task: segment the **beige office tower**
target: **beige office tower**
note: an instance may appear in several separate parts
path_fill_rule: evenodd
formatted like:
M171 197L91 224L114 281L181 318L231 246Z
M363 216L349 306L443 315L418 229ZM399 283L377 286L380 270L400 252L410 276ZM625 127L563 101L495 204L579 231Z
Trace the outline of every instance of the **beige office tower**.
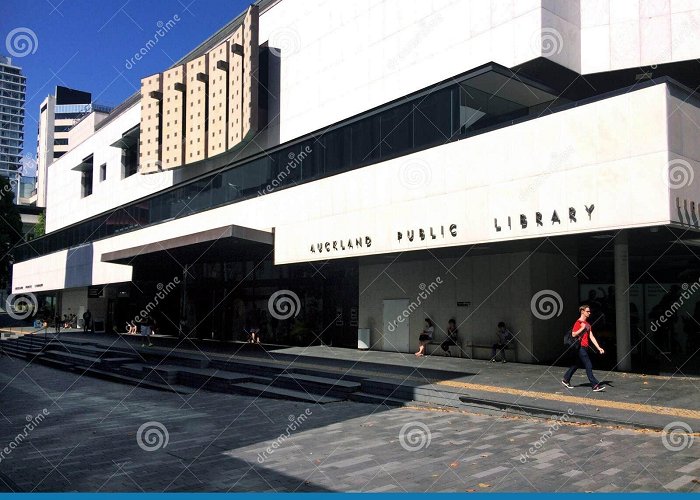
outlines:
M163 116L162 120L163 126L162 139L162 169L170 169L182 165L184 161L186 148L187 132L184 128L186 121L186 115L185 111L186 105L185 89L187 89L186 72L185 66L178 66L163 72Z
M258 39L258 8L252 5L246 13L242 26L236 30L230 40L231 46L229 73L229 148L236 146L246 139L248 135L256 130L257 124L257 89L258 79L257 75L259 54Z
M243 42L243 78L242 123L242 140L245 140L248 135L257 131L258 123L258 115L257 111L258 103L258 71L259 51L258 18L258 6L251 6L248 10L244 19Z
M157 158L158 166L163 169L170 169L218 155L244 142L257 130L258 92L258 7L249 7L240 26L228 38L200 56L168 70L161 75L154 75L142 80L141 155L142 160ZM150 164L141 168L141 174L157 171ZM157 114L159 103L162 110L162 117ZM158 123L163 127L158 135ZM162 146L158 149L158 140Z
M212 156L222 153L228 149L227 119L228 115L228 74L230 45L228 39L210 52L208 64L209 68L208 113L208 138L207 142L208 156Z
M161 143L160 139L161 105L163 95L162 74L156 74L141 80L141 112L140 137L139 173L144 174L158 172L161 168Z
M208 62L208 54L205 54L187 63L187 89L185 135L185 164L201 160L207 158L207 121L208 77L209 73Z
M229 147L233 147L242 141L242 97L243 93L242 89L243 83L243 31L245 27L244 25L236 30L230 40L231 48L231 52L229 61L229 112L228 135Z

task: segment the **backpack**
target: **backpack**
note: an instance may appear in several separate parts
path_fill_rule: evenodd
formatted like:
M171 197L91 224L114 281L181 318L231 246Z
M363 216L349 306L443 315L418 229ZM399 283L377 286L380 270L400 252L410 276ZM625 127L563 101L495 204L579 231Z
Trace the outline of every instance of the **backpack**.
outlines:
M577 337L573 337L572 330L573 329L568 329L564 336L564 345L571 348L572 347L576 346L580 341L580 335Z

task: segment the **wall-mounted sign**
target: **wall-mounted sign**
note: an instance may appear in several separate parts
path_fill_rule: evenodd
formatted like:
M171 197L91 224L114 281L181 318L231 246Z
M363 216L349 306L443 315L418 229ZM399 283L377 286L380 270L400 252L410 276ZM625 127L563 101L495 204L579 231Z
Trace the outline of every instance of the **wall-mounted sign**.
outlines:
M322 242L311 244L310 249L310 253L321 253L325 252L327 253L345 251L363 247L367 248L371 247L372 242L372 238L368 236L363 236L365 237L352 238Z
M350 310L350 319L349 323L351 327L354 327L358 326L358 311L357 307L352 307Z
M528 228L528 223L532 221L532 219L528 220L528 215L521 213L518 219L518 223L522 229ZM568 207L568 222L577 223L577 211L575 207ZM550 225L561 224L561 219L557 210L554 210L549 218ZM540 227L544 225L544 215L538 211L534 213L534 221L535 225ZM584 205L585 211L591 221L591 215L596 206L592 204L590 205ZM501 222L506 224L508 229L512 230L513 222L511 216L508 216L506 220ZM494 218L494 226L496 231L499 232L503 229L499 223L498 218Z
M471 302L469 301L458 301L457 303L457 307L467 307L471 305Z
M99 298L103 296L104 287L98 286L90 286L92 287L88 287L88 298Z
M457 237L457 224L451 224L447 226L442 225L433 227L412 229L404 231L397 231L397 241L401 242L404 238L410 242L413 242L417 238L421 241L428 239L430 240L443 239L447 237L451 237L453 238Z
M343 308L341 307L337 307L336 310L336 315L335 326L342 326L344 325L343 314Z

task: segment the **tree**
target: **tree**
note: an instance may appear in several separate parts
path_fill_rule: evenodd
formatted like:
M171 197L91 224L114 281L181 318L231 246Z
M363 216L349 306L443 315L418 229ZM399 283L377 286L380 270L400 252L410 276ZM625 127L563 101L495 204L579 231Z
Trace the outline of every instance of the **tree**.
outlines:
M46 214L43 210L38 217L37 223L34 225L33 230L34 237L37 238L42 236L45 234L45 230Z
M0 176L0 284L3 288L7 288L9 283L10 271L13 261L13 254L15 246L22 240L22 225L20 215L17 207L14 202L15 195L13 191L10 182L6 177Z

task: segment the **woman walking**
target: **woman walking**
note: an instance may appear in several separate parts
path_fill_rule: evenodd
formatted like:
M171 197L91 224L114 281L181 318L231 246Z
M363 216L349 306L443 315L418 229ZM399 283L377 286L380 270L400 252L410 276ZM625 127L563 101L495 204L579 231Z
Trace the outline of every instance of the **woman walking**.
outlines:
M592 364L587 351L591 342L601 355L605 353L604 349L600 347L593 334L591 326L588 320L591 314L591 309L586 303L579 308L580 313L580 317L574 324L571 334L576 341L572 348L574 351L575 358L572 364L565 374L561 384L570 389L574 389L570 382L571 378L578 368L578 362L582 363L586 370L587 375L594 392L599 392L604 390L594 375L592 369Z

